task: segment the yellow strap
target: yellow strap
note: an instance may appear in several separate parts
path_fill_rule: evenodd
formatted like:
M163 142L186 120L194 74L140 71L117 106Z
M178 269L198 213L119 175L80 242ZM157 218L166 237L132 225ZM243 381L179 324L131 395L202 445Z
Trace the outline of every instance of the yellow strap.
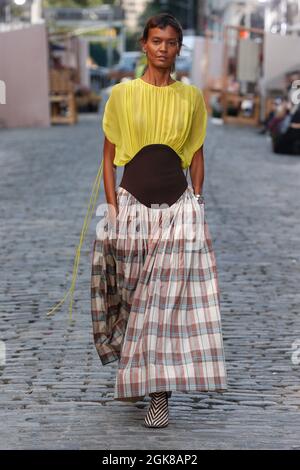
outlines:
M85 235L89 226L90 220L94 211L94 208L98 198L100 183L103 171L103 159L102 159L97 175L94 182L92 191L86 216L85 217L80 237L79 244L77 248L74 262L71 286L65 295L59 303L49 311L47 312L47 316L52 315L58 308L65 301L69 294L71 294L71 298L69 307L70 321L72 320L72 312L73 296L75 288L76 280L78 269L81 249Z

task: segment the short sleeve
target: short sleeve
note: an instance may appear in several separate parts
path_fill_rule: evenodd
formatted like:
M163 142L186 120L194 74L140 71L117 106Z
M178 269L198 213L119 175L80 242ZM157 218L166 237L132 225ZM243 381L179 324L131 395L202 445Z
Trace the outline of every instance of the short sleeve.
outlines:
M185 146L187 152L189 156L190 163L192 159L195 152L201 148L204 142L206 136L207 122L207 111L206 106L203 95L201 90L195 87L195 104L193 113L192 118L191 126Z
M102 128L105 135L111 143L116 144L114 145L119 145L120 141L120 129L117 110L116 99L116 94L113 86L111 92L111 93L105 105L102 121Z

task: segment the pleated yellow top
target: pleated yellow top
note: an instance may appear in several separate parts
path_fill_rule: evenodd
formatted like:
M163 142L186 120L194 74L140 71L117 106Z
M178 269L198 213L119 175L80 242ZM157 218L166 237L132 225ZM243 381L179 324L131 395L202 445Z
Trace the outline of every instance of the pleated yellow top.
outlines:
M141 77L115 84L112 88L104 109L102 124L103 132L111 143L116 144L114 162L115 166L122 166L129 162L142 147L151 144L165 144L169 146L178 154L182 161L182 169L190 166L194 153L202 146L206 135L207 119L207 111L202 92L197 86L177 81L167 86L158 86L147 83Z

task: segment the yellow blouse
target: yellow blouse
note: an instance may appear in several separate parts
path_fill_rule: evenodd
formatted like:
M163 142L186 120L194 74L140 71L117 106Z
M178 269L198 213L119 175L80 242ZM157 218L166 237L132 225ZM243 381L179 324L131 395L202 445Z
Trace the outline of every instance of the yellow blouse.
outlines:
M104 133L110 142L116 145L114 162L115 166L122 166L129 162L142 147L151 144L166 144L176 151L182 161L182 169L190 166L194 153L202 146L206 135L207 117L207 112L202 92L198 87L178 81L166 86L158 86L147 83L142 78L138 78L115 84L111 89L111 93L106 103L102 121L102 126Z

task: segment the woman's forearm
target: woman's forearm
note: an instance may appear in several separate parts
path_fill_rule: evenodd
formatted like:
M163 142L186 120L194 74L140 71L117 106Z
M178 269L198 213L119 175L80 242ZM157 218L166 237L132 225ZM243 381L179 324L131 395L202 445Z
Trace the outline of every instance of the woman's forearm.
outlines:
M113 144L105 137L104 139L103 154L103 177L106 200L110 211L112 205L117 213L118 211L116 193L116 170L113 162L115 155L115 145Z
M192 184L194 191L195 194L202 194L204 179L204 163L203 146L194 154L190 167L190 173Z

